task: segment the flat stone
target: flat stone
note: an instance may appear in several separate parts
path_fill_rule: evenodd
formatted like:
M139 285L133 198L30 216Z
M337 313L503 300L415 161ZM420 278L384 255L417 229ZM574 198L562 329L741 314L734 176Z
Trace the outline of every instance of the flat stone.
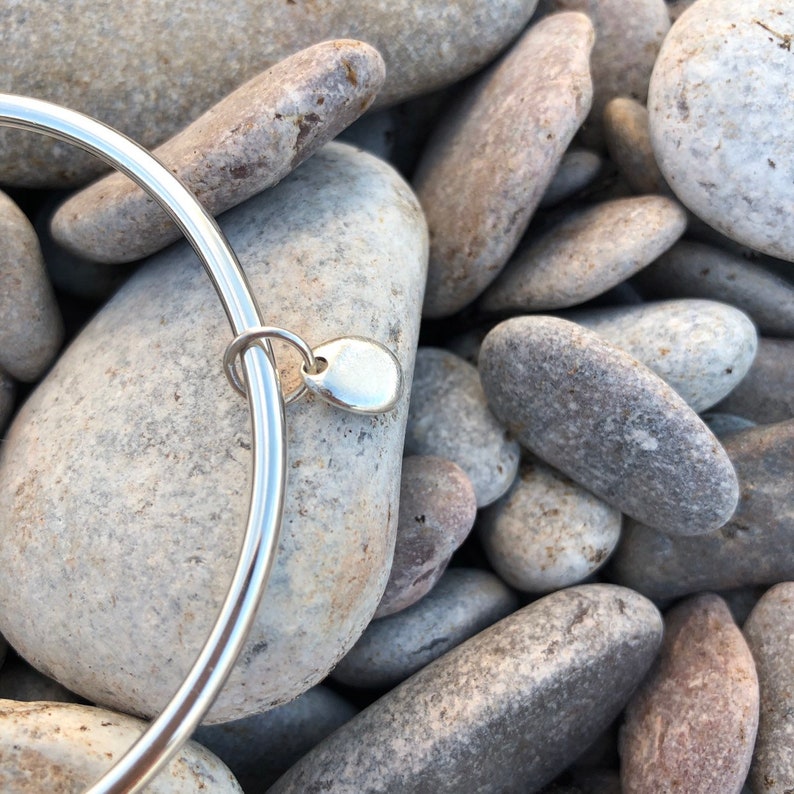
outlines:
M775 337L794 337L794 282L785 278L762 262L750 261L739 254L696 241L680 240L665 252L654 262L635 276L633 282L648 299L672 298L701 298L722 301L732 304L750 316L764 335Z
M349 701L325 686L317 685L290 702L266 712L223 724L199 727L192 739L208 749L225 763L246 792L264 791L304 755L323 739L354 716L359 711Z
M419 602L399 613L372 622L357 642L331 673L332 679L346 685L359 688L390 689L463 642L516 610L520 604L516 595L495 575L485 570L454 567L445 571L434 588Z
M332 788L334 792L439 791L465 791L534 792L552 780L613 720L649 667L661 641L662 621L655 607L636 593L608 585L586 585L556 592L518 611L442 656L367 708L304 757L271 790L271 794L320 792Z
M476 494L470 479L458 465L445 459L431 456L407 456L403 461L396 543L389 579L374 617L379 618L395 613L413 604L428 593L440 578L452 554L463 542L472 528L477 514Z
M754 791L782 794L794 787L794 758L790 749L794 746L794 673L791 666L791 659L794 652L794 582L784 582L773 587L762 597L744 624L743 631L755 661L760 687L760 715L757 740L748 782Z
M174 692L204 642L230 582L245 525L251 461L249 419L245 401L228 386L220 363L231 334L222 308L192 250L183 243L150 260L87 325L19 413L2 448L0 464L0 571L0 632L39 669L85 697L131 713L155 715ZM353 415L310 396L288 409L288 485L278 554L265 598L238 663L207 718L211 723L238 719L288 701L321 680L361 634L372 617L386 585L394 547L403 441L425 271L427 236L419 205L406 183L384 162L345 145L329 144L276 187L227 212L220 220L271 323L296 331L313 344L345 334L371 336L394 351L406 375L405 391L394 411L378 416ZM288 392L297 384L297 361L279 351L282 385ZM47 610L36 607L47 592Z
M480 352L479 365L483 387L494 412L523 446L622 512L668 532L694 534L719 527L732 516L738 497L737 479L726 453L703 423L674 390L635 359L588 329L558 318L537 316L510 319L496 326L486 338Z
M739 794L749 771L758 724L759 704L759 686L752 655L725 602L714 594L703 594L684 601L668 612L665 618L665 637L660 655L649 676L629 703L621 736L621 783L624 794L656 794L661 791L671 794Z
M277 183L365 111L373 101L385 78L383 58L370 46L359 41L337 40L316 45L289 57L245 83L152 153L183 181L212 215L217 215ZM92 184L67 200L53 215L50 228L56 242L84 258L105 263L121 263L139 260L182 238L182 232L166 212L127 176L117 172Z
M433 455L453 461L468 475L474 487L478 508L492 503L506 492L516 476L520 455L518 443L512 439L490 410L475 367L449 351L438 348L421 347L417 353L405 441L405 455Z
M466 92L442 120L425 149L413 181L427 217L431 241L430 264L423 312L426 317L449 316L474 300L493 281L517 245L554 174L569 143L590 108L591 92L589 57L594 35L590 21L582 14L560 14L531 26L500 61L489 68Z
M85 701L52 679L47 677L18 657L11 657L5 661L0 669L0 699L20 701L41 701L75 703L84 703Z
M723 437L722 441L738 475L741 497L735 514L725 526L715 531L695 537L672 537L632 521L625 522L621 542L607 572L610 579L635 589L655 599L666 599L707 590L719 590L755 585L768 585L794 578L794 558L780 551L791 548L794 541L794 528L790 519L790 506L794 498L794 420L782 423L755 427Z
M621 524L621 513L555 470L528 456L522 462L518 477L509 492L483 512L477 526L478 535L491 565L504 581L522 591L545 593L578 583L596 571L613 551L619 539Z
M725 236L772 256L794 262L794 189L789 166L794 155L794 141L789 133L794 123L794 104L780 99L791 95L790 33L794 26L794 7L771 0L706 0L693 5L676 23L665 39L655 65L649 91L648 104L651 138L658 165L671 189L693 213Z
M37 236L30 222L18 206L4 193L0 193L0 281L3 285L0 295L0 367L17 380L33 382L39 379L51 364L62 344L64 331L62 318L47 276Z
M794 417L794 339L776 339L760 337L758 347L758 351L753 364L746 376L730 394L717 406L717 410L738 414L760 424L781 422Z
M669 384L695 412L700 413L713 406L737 387L750 369L756 354L758 340L754 324L743 312L727 304L714 301L687 299L624 307L608 308L568 313L566 317L594 331L641 362Z
M531 239L521 247L483 297L480 307L489 312L554 310L574 306L603 293L622 282L652 262L682 235L686 226L686 214L677 202L662 196L640 196L605 202L575 213L536 239Z
M16 383L8 374L0 370L0 432L4 431L13 413L16 403Z
M495 0L486 4L473 0L462 0L453 5L437 0L418 7L412 0L378 1L356 7L354 13L344 0L310 4L280 0L241 0L231 5L202 0L181 7L167 0L149 0L145 13L130 14L127 9L81 4L78 13L54 13L49 0L34 0L3 12L3 49L0 61L1 90L50 100L100 118L150 149L166 140L246 81L298 51L322 41L344 38L366 41L384 56L387 78L376 104L390 105L454 83L488 63L521 32L535 9L536 0ZM100 171L96 160L66 145L26 133L4 130L0 138L0 183L34 187L79 185Z
M563 156L558 167L539 204L540 209L554 206L575 195L593 182L604 166L602 158L594 152L584 149L569 149Z
M0 790L22 794L36 794L41 791L56 792L76 792L85 790L122 757L148 726L144 721L102 709L83 705L41 702L27 703L8 700L0 700ZM188 742L156 778L147 785L146 790L155 794L191 794L206 789L218 794L241 794L242 790L228 769L209 751L193 742Z

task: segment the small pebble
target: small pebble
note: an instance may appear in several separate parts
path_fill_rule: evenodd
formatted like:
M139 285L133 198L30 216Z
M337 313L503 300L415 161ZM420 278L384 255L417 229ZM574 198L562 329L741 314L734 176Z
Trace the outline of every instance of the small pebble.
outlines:
M332 679L346 685L364 688L392 688L456 646L516 610L519 605L517 596L497 577L488 571L456 567L446 570L430 593L418 603L397 614L373 621L353 647L330 674Z
M556 172L538 205L541 209L554 206L573 196L593 182L604 166L602 158L594 152L575 148L567 151L563 156Z
M788 581L774 586L764 594L744 624L743 631L755 661L760 685L760 716L757 739L749 779L753 791L771 794L786 794L794 790L794 672L791 662L794 652L794 582Z
M475 367L449 351L438 348L420 347L417 353L405 441L405 455L433 455L453 461L468 475L474 488L478 507L486 506L504 494L513 482L518 469L520 454L518 443L512 439L490 411Z
M491 565L504 581L522 591L544 593L563 588L582 581L601 567L613 550L620 536L621 513L557 471L527 456L522 462L517 480L507 494L484 511L478 523L478 535Z
M668 532L692 534L707 532L725 523L734 512L738 496L737 479L727 455L713 435L673 389L635 359L587 329L559 318L537 316L508 319L492 330L483 343L479 360L481 380L491 407L512 434L532 452L622 512Z
M621 732L621 781L623 794L740 794L749 769L758 725L759 703L759 686L752 655L725 602L716 595L703 594L680 603L665 615L665 636L660 655L649 676L628 704L625 722Z
M452 554L466 538L474 523L477 513L476 495L470 479L458 465L445 459L431 456L409 456L403 459L396 544L389 580L374 617L379 618L395 613L413 604L428 593L440 578Z

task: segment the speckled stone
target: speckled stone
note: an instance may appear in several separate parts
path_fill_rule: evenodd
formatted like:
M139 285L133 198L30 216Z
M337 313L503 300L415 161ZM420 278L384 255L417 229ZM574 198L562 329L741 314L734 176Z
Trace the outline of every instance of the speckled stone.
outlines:
M33 382L40 378L53 361L62 343L64 332L62 318L50 283L47 277L37 236L29 220L10 197L0 191L0 367L17 380Z
M547 208L558 204L574 195L592 183L604 166L602 158L594 152L584 149L569 149L563 156L558 167L539 204L539 208Z
M638 590L655 599L675 598L685 594L755 585L772 584L794 578L794 557L781 551L792 548L794 533L790 507L794 500L794 420L786 422L752 428L726 436L722 441L738 474L741 496L737 510L730 522L716 531L696 537L671 537L632 521L625 522L621 542L611 562L608 573L610 579Z
M520 454L518 443L512 439L490 410L476 370L472 365L450 352L439 348L422 347L417 352L404 451L408 455L435 455L456 462L469 477L474 487L478 508L493 502L505 493L512 483L518 469Z
M784 582L770 589L760 600L744 625L743 631L755 661L760 685L760 715L757 740L749 779L754 791L772 794L783 794L794 789L794 756L791 751L794 746L794 672L791 661L794 650L794 582Z
M476 495L470 479L458 465L445 459L432 456L408 456L403 460L397 533L394 555L388 582L374 617L379 618L395 613L413 604L429 592L441 576L452 554L463 542L473 526L477 513Z
M147 726L143 721L124 715L84 705L40 702L30 703L2 700L0 704L0 790L17 794L38 794L42 792L82 792L106 771L126 752ZM166 767L145 789L153 794L194 794L198 791L211 790L215 794L234 794L243 792L228 769L205 748L191 742L183 747Z
M506 495L483 512L478 523L478 534L489 561L494 569L505 582L522 591L545 593L581 582L601 566L613 550L620 536L621 513L557 471L527 456L522 462L517 480Z
M303 48L331 39L350 38L368 42L385 57L387 78L376 104L383 107L455 82L490 62L524 27L535 9L535 0L494 0L486 5L476 0L464 0L451 4L437 0L418 5L411 0L376 0L354 7L343 0L309 3L276 0L240 0L232 5L203 0L184 5L165 0L147 0L145 13L132 13L121 7L110 10L89 0L77 0L66 7L54 8L50 0L34 0L2 9L3 49L0 59L0 89L48 99L98 117L150 148L161 143L246 81ZM97 172L96 159L76 154L73 148L36 135L5 131L0 138L0 183L34 186L64 186L82 183Z
M729 238L771 255L794 262L794 182L789 174L794 148L790 131L794 123L790 39L794 23L794 6L774 0L703 0L693 5L675 24L661 47L650 84L648 104L651 137L658 165L671 189L694 214Z
M739 416L732 414L717 412L708 412L701 415L701 419L705 422L711 431L719 438L732 433L756 426L757 423Z
M4 431L13 413L16 402L16 383L9 375L0 369L0 434Z
M266 712L223 724L199 727L192 739L208 749L226 764L246 792L262 792L319 742L354 716L359 711L349 701L325 686L318 685L308 690L293 701Z
M510 319L496 326L485 339L479 357L481 380L490 405L512 434L531 451L622 512L669 532L695 534L719 527L730 518L738 498L737 479L727 455L704 424L675 391L635 359L587 329L559 318L536 316Z
M644 364L676 390L694 411L700 413L713 406L734 389L746 375L756 354L758 341L754 324L744 313L729 305L712 301L687 299L646 304L638 306L609 308L569 313L566 317L594 331Z
M605 105L603 115L603 125L605 142L610 157L634 193L641 194L659 194L666 195L671 193L656 163L650 138L648 118L648 112L644 104L628 97L615 97Z
M220 304L192 251L183 243L150 260L89 323L20 412L0 450L0 571L0 621L3 633L21 654L73 691L130 713L156 714L176 688L206 638L232 576L245 523L251 457L247 404L227 384L220 361L231 334ZM406 183L384 162L345 145L329 144L277 186L225 214L220 220L271 323L296 331L314 344L346 333L374 337L395 352L406 374L405 390L394 412L377 416L351 415L313 398L289 408L288 486L279 549L268 590L238 664L208 717L215 722L241 718L292 699L322 679L368 625L386 585L394 547L403 440L425 271L427 236L419 205ZM295 360L279 352L283 387L290 391L298 379ZM47 592L47 610L35 606Z
M366 709L303 758L271 790L271 794L290 792L311 794L332 788L334 792L431 791L531 793L548 783L613 720L651 664L661 639L662 621L655 607L636 593L608 585L588 585L558 591L518 611L439 658Z
M759 341L758 350L754 363L741 383L717 406L718 410L741 415L760 424L780 422L794 417L794 339L776 339L761 337Z
M539 9L546 12L579 11L587 13L594 25L596 34L591 60L594 93L592 110L579 135L588 146L603 148L602 114L605 104L615 96L626 96L641 102L645 101L652 69L661 44L670 26L668 13L664 0L540 0Z
M339 40L315 45L288 58L245 83L152 153L183 181L210 213L216 216L278 182L370 107L384 80L384 63L378 51L359 41ZM106 263L124 263L144 258L182 237L181 231L167 213L127 176L115 172L70 197L54 214L50 226L55 241L83 258Z
M73 703L84 703L85 701L52 679L45 676L22 659L16 656L12 656L3 663L0 669L0 699L20 701L43 701Z
M471 302L493 281L512 253L551 180L570 141L590 108L591 92L589 57L594 35L590 21L582 14L555 15L530 27L506 55L465 92L458 105L450 110L428 143L413 180L429 224L431 247L424 315L428 317L449 316Z
M392 688L456 646L516 610L519 605L518 597L495 575L485 570L455 567L446 570L430 593L418 603L397 614L373 621L353 647L331 673L331 678L343 684L363 688Z
M770 336L794 337L794 282L781 276L762 262L753 262L738 254L699 242L682 239L661 255L657 260L634 277L633 282L648 299L671 298L701 298L717 300L732 304L750 316L759 328L760 333Z
M536 239L530 239L526 245L521 247L483 297L481 307L489 312L550 310L574 306L598 295L617 285L653 261L682 235L686 226L686 215L678 203L663 196L643 196L613 200L577 212Z
M739 794L749 770L758 723L759 701L758 679L751 653L725 602L714 594L704 594L682 602L665 616L665 636L661 652L652 672L629 703L621 736L621 782L623 794Z

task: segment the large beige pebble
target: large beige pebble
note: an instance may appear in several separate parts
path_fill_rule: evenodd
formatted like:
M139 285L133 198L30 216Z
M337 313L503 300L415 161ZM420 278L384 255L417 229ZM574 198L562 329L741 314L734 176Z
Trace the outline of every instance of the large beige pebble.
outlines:
M214 216L274 185L368 108L384 81L384 63L377 51L363 42L340 40L319 44L293 55L242 85L153 153L184 182ZM148 256L183 236L170 216L128 177L115 172L68 199L52 217L51 228L54 239L72 252L95 261L109 263L130 262Z

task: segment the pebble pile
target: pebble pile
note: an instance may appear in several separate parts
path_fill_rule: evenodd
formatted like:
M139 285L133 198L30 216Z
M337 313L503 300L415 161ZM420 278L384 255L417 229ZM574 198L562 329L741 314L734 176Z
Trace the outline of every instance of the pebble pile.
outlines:
M311 396L288 408L288 485L280 543L268 590L234 671L198 731L148 790L161 792L547 794L783 794L794 791L794 72L794 6L769 0L529 0L321 3L261 1L127 4L123 12L81 0L68 10L31 0L1 7L0 91L28 94L93 114L151 148L215 216L236 251L268 320L317 344L337 336L373 337L394 352L404 372L404 391L393 412L372 416L348 414ZM220 363L231 333L209 281L168 217L130 181L67 145L3 127L0 143L0 789L11 792L82 791L118 758L177 689L216 617L237 557L247 506L252 447L245 404L227 385ZM284 390L297 385L297 355L276 349Z

